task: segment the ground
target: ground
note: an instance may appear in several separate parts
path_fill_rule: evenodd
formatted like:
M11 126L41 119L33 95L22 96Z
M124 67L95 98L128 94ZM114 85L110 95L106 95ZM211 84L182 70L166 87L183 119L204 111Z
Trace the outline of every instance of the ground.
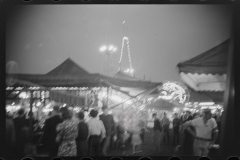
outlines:
M148 129L148 130L145 134L145 138L143 143L142 144L142 152L136 154L132 154L132 148L133 147L129 146L123 149L113 149L113 150L109 152L109 156L176 156L177 154L174 150L175 146L172 145L172 135L171 136L170 143L168 144L162 145L160 151L158 152L155 151L155 148L153 139L153 135L154 133L152 129ZM171 132L169 133L173 134Z
M136 154L132 154L132 148L131 146L127 146L124 148L115 148L110 151L109 150L108 156L114 157L119 156L139 156L143 157L148 156L181 156L181 153L175 151L175 147L177 146L172 145L172 139L173 135L172 134L172 130L170 130L170 143L168 144L163 144L161 147L159 152L156 152L155 149L153 138L153 133L154 135L153 129L148 129L147 133L146 131L145 134L145 138L143 143L142 144L142 152ZM210 151L209 155L212 156L214 156L218 154L217 152L213 150L214 151ZM46 153L42 152L38 152L38 156L47 156ZM180 144L182 144L183 138L182 134L180 134Z
M177 154L174 151L174 147L172 144L172 133L170 129L170 132L171 136L169 145L168 143L162 146L159 152L156 152L155 150L153 138L153 133L154 135L153 129L147 129L149 130L145 132L145 136L144 141L142 144L142 152L132 155L132 148L131 146L127 146L124 148L115 148L110 151L109 152L109 156L146 156L173 156ZM47 156L47 155L44 151L38 150L38 156Z

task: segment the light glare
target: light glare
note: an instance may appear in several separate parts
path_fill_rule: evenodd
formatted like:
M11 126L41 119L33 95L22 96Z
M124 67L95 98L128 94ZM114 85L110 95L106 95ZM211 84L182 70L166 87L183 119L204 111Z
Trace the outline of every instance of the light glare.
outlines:
M113 50L113 46L110 46L109 49L109 51Z

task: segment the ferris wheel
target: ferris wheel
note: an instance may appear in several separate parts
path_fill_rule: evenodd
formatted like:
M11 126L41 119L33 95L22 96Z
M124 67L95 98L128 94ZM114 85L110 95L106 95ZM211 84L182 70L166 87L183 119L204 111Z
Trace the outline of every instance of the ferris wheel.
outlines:
M129 38L125 36L124 36L122 40L122 44L120 57L119 64L119 71L121 71L121 66L123 54L123 51L125 42L126 42L128 54L129 66L129 68L125 69L124 72L126 74L131 75L129 76L134 77L134 70L132 66L131 58L130 49L129 42ZM125 22L125 20L123 23L124 26ZM125 29L126 31L126 26Z

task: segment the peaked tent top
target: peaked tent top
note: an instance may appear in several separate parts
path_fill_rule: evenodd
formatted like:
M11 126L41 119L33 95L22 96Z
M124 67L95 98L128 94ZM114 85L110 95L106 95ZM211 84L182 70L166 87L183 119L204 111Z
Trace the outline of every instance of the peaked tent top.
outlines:
M227 40L223 42L215 47L191 59L183 62L180 62L177 66L179 69L179 73L182 72L187 73L210 74L226 74L227 64L227 57L228 53L229 45L230 40L228 38Z
M70 58L67 59L62 63L58 66L46 74L46 75L51 76L72 76L70 77L75 76L87 76L85 75L89 76L90 74L89 72L82 67L76 63Z
M20 80L28 81L37 84L47 87L98 87L100 86L105 87L110 85L101 82L101 78L113 85L120 87L139 88L144 89L148 89L162 84L163 83L150 82L138 80L133 80L114 77L98 74L100 73L93 73L95 74L90 73L71 59L69 58L66 60L54 69L46 74L12 74L9 76L13 76ZM15 84L17 86L21 84Z

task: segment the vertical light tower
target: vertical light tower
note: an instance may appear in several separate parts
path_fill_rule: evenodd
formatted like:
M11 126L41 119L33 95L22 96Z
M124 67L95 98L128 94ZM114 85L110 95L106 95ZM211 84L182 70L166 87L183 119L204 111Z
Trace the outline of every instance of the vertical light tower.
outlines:
M107 64L106 62L107 68L106 75L110 76L109 75L109 72L110 68L109 70L110 66L110 57L117 49L117 48L111 45L109 47L105 46L102 46L100 49L101 52L103 52L107 59Z

